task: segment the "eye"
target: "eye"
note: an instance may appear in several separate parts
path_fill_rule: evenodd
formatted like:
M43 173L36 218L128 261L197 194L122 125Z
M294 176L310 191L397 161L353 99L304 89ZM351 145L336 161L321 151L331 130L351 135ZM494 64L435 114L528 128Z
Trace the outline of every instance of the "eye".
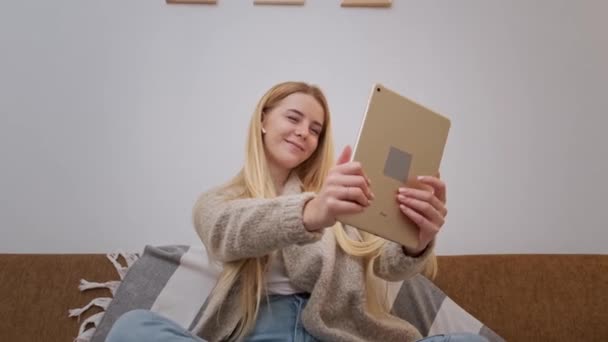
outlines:
M314 128L312 129L311 130L312 134L316 136L319 136L321 132L319 129Z
M292 122L297 123L299 121L297 117L293 116L288 116L288 120Z

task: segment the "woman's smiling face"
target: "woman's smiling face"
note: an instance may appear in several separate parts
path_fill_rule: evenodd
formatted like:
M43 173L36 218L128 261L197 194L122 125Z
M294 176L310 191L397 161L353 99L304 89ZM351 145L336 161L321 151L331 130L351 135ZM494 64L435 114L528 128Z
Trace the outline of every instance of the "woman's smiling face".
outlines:
M279 104L263 114L262 125L264 132L264 144L268 162L274 167L286 171L290 171L305 161L313 154L317 147L322 133L325 114L322 106L313 96L301 93L294 93L284 98Z

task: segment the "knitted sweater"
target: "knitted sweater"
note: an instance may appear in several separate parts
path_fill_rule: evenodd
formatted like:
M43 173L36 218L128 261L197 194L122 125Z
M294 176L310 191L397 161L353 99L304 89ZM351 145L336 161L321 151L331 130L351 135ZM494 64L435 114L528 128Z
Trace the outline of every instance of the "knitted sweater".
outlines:
M349 256L338 246L332 228L310 233L304 226L302 217L304 205L314 197L314 193L302 192L300 180L293 175L288 180L281 196L270 199L231 199L243 189L230 189L215 188L201 195L195 206L193 214L195 228L211 256L221 262L228 262L246 258L264 256L277 249L283 259L288 276L295 287L311 295L301 315L302 324L310 334L322 341L416 341L422 337L416 328L408 322L395 317L399 324L377 319L366 310L364 265L362 258ZM420 272L434 245L429 246L423 254L414 258L406 255L399 244L389 241L385 245L380 256L375 260L374 271L377 276L388 281L404 280ZM207 307L202 317L202 327L199 334L208 341L220 341L230 336L238 321L238 290L241 285L238 281L220 306ZM356 229L346 226L348 236L358 236Z

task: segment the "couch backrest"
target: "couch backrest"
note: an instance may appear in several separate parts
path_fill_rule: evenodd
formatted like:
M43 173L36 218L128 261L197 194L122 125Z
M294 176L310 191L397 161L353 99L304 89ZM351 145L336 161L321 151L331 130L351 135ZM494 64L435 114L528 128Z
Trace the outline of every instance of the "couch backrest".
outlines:
M439 272L434 282L458 304L508 341L608 341L608 255L481 255L477 256L438 256ZM116 272L104 255L4 255L0 256L0 341L36 340L53 341L71 341L77 334L79 324L76 319L66 317L68 309L82 306L94 298L108 294L106 290L78 291L77 286L81 277L95 282L118 278Z
M438 256L439 272L434 282L457 303L508 341L608 341L608 255L470 255L466 256Z

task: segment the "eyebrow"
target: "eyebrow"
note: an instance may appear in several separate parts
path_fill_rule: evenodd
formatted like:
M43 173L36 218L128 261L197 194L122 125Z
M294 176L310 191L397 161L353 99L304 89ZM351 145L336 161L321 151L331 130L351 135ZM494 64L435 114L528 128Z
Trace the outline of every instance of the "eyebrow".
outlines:
M306 117L305 116L303 113L296 109L289 109L287 110L295 113L302 117ZM323 125L321 123L315 120L314 122L313 120L313 124L315 124L321 127L322 129Z

